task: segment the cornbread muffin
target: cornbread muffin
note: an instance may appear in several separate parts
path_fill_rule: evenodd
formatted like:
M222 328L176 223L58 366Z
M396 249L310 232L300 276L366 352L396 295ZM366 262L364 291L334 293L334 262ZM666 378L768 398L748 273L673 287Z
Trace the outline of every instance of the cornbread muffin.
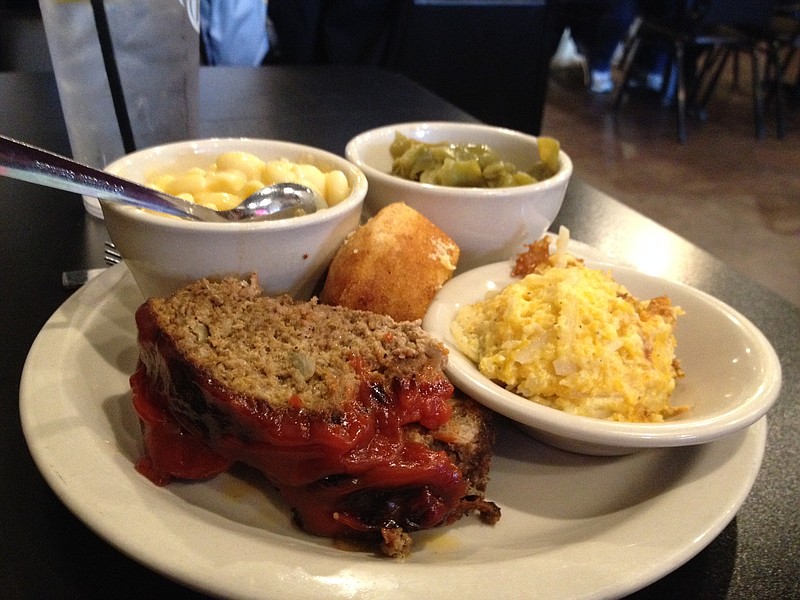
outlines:
M348 237L338 251L331 264L320 298L322 303L349 307L388 315L399 321L422 319L434 296L445 282L450 279L457 265L460 251L454 241L420 213L402 203L395 203L386 207Z
M262 296L257 280L226 279L217 283L200 279L167 298L151 298L136 311L140 362L131 380L133 399L145 435L145 451L136 468L160 486L174 478L201 479L223 472L235 462L244 462L262 471L292 508L298 525L312 535L377 542L389 556L405 555L409 548L408 532L445 525L474 510L488 523L500 517L498 508L484 499L494 435L488 412L469 399L453 397L454 389L442 372L447 359L445 348L413 322L396 322L388 316L345 308Z

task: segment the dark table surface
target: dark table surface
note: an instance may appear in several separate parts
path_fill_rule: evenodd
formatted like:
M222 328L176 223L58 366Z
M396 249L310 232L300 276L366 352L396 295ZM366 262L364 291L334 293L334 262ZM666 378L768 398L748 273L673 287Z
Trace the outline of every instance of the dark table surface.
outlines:
M101 222L86 215L78 196L0 177L0 262L2 351L0 389L4 401L0 413L0 598L184 598L202 596L145 568L96 536L66 509L41 477L28 451L19 422L18 398L20 376L29 347L48 318L71 293L61 288L62 270L103 266L102 244L108 237ZM723 532L683 566L636 594L635 598L800 598L800 352L800 311L685 240L575 178L556 223L569 226L573 237L652 273L687 283L712 294L746 315L767 335L780 357L784 378L780 398L769 414L766 455L750 496ZM341 154L349 137L365 129L406 120L471 120L470 116L397 74L361 67L231 69L218 67L201 71L202 136L276 137L316 145ZM51 74L0 74L0 133L68 155L69 149L55 85ZM664 515L664 528L683 515Z

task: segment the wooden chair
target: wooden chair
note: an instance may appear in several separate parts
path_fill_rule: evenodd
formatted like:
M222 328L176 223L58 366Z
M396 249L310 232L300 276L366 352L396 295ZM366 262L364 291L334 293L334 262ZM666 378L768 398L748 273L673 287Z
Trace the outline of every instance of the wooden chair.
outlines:
M687 0L669 20L644 13L629 41L624 57L622 81L613 104L615 110L619 110L630 89L637 55L642 45L661 49L670 55L662 93L669 85L674 84L678 140L684 144L687 137L686 119L691 107L701 116L713 91L722 68L733 54L747 52L751 61L751 83L756 137L762 139L765 135L765 107L759 49L763 39L762 32L768 28L773 9L773 0ZM767 64L772 65L774 57L770 51ZM673 72L675 81L671 82Z

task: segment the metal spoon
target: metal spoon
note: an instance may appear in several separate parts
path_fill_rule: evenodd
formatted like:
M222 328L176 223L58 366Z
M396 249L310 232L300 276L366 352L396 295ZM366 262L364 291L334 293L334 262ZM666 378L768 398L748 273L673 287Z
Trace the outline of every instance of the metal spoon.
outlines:
M213 222L235 222L273 220L314 213L317 209L316 195L310 188L296 184L284 183L268 186L247 197L242 203L230 210L217 211L150 188L31 145L0 135L0 175L46 186L156 211L193 220Z

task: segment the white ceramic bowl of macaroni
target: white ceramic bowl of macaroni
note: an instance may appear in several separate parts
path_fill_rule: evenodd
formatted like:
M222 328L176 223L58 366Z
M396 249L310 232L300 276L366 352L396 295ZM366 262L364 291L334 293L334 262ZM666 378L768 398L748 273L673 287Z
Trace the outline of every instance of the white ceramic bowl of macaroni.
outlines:
M174 218L106 201L101 202L108 232L145 297L166 295L191 281L204 277L215 278L231 275L257 274L266 294L287 293L299 298L308 298L313 293L334 254L346 236L358 226L368 183L361 170L342 157L310 146L275 140L238 138L210 138L162 145L131 153L108 165L107 171L140 183L147 183L163 173L179 173L196 166L207 170L222 153L233 151L247 152L265 161L284 159L300 164L313 164L323 171L340 170L345 174L350 187L350 194L339 203L311 214L282 220L245 223L209 223Z
M363 132L350 140L346 147L345 156L365 173L370 184L365 203L367 212L373 214L392 202L402 201L426 216L450 236L460 247L459 272L505 259L523 250L525 245L540 239L549 228L560 209L573 168L569 156L562 150L559 155L560 169L553 177L537 183L507 188L479 188L445 187L406 180L391 174L392 160L389 149L397 131L418 141L485 144L497 152L501 159L512 163L521 170L529 170L539 157L536 137L509 129L476 123L444 122L410 122L394 124Z

